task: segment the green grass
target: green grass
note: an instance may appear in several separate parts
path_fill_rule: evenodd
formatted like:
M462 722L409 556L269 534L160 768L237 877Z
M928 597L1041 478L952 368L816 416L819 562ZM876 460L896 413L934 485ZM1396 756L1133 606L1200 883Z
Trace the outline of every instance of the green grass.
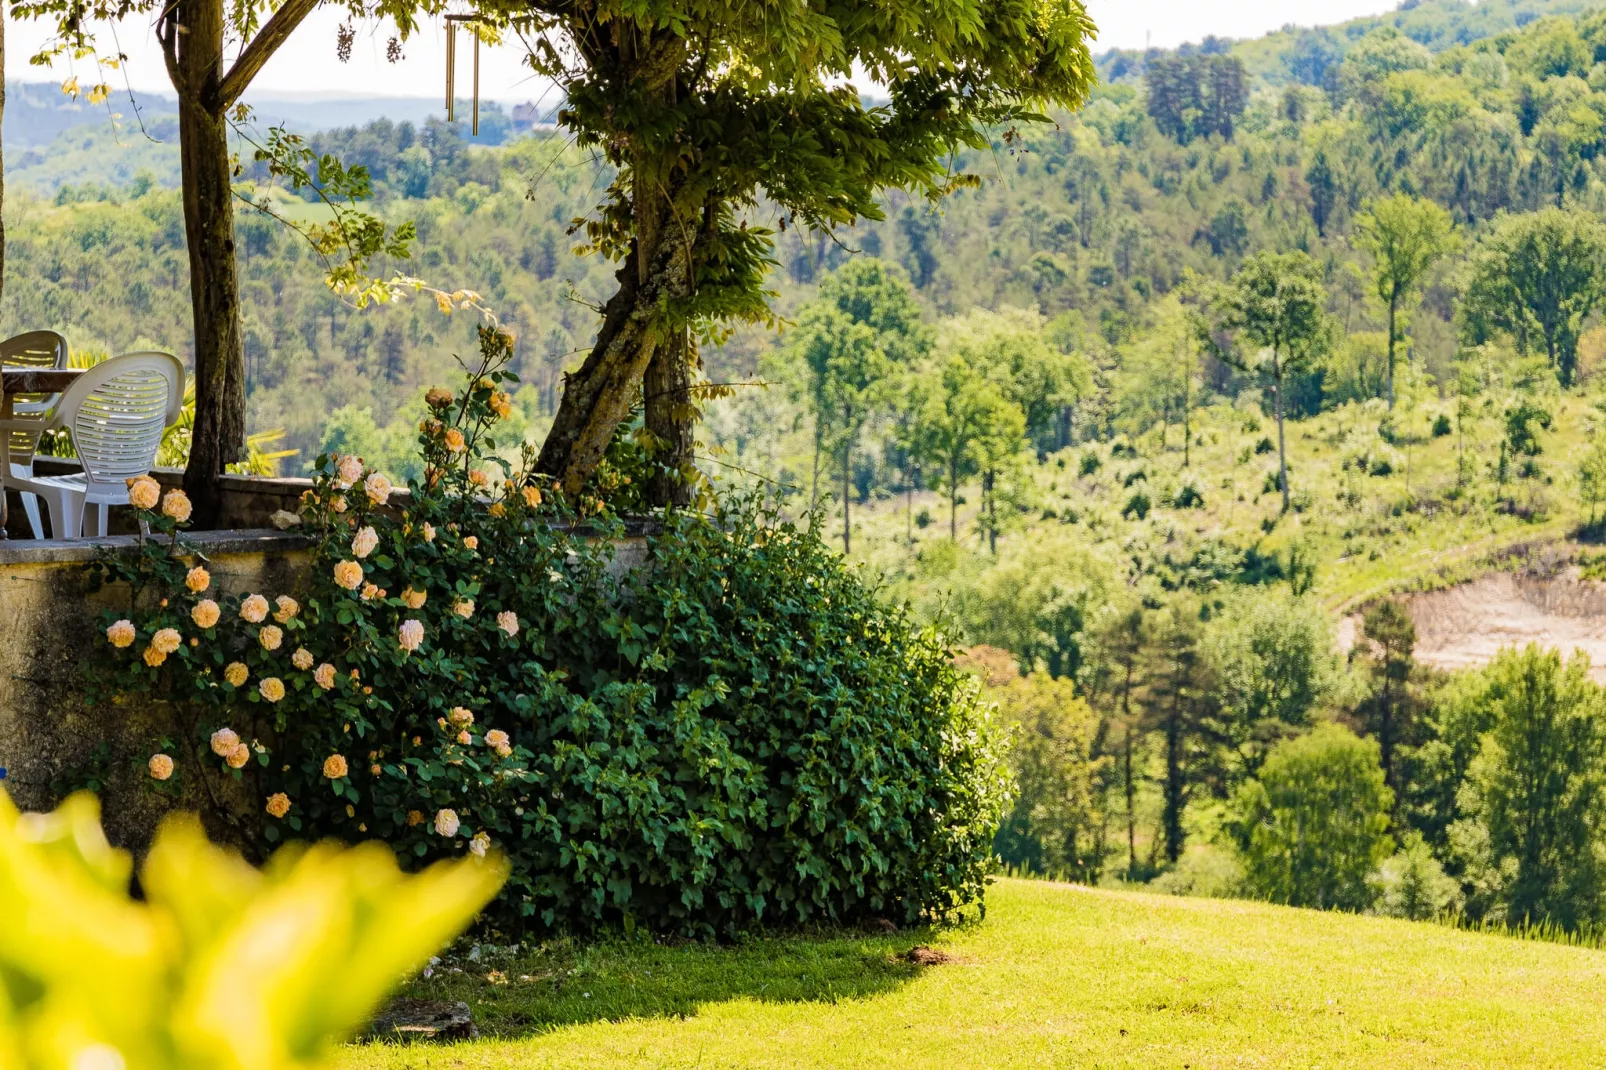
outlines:
M992 888L986 922L946 932L762 940L731 948L624 943L556 948L505 965L506 985L490 984L471 971L421 983L415 994L469 999L488 1038L449 1047L371 1045L348 1048L339 1064L348 1070L546 1067L1496 1067L1599 1067L1606 1047L1606 952L1452 930L1442 926L1280 908L1247 902L1176 898L1007 879ZM948 964L915 968L902 957L916 943L933 943L955 959Z

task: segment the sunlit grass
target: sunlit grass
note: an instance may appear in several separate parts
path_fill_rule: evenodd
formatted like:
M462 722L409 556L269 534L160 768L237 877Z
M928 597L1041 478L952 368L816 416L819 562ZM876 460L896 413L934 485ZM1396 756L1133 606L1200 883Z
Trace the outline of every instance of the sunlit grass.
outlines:
M1606 952L1458 931L1445 926L1288 909L1246 902L1187 899L1006 879L992 889L986 921L937 935L918 933L762 940L725 948L628 942L550 950L501 966L505 984L490 984L474 971L430 982L419 993L468 999L492 1037L449 1047L368 1045L349 1048L341 1064L350 1070L452 1067L1114 1067L1596 1067L1606 1044ZM933 943L954 959L947 965L913 967L903 957L916 943Z

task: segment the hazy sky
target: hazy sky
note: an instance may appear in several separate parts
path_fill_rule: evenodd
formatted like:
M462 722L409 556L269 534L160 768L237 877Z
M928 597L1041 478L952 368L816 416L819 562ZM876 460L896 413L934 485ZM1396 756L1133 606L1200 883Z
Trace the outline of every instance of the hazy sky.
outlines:
M340 65L335 56L335 30L341 20L337 9L315 13L255 80L257 94L352 94L427 97L444 95L444 47L439 26L426 26L406 47L404 61L391 66L384 59L386 34L360 31L350 63ZM1097 48L1169 47L1212 34L1229 37L1254 37L1292 22L1303 25L1327 24L1395 8L1395 0L1086 0L1100 31ZM510 45L482 51L482 95L488 99L511 101L538 98L542 87L519 65L520 49ZM94 67L81 61L74 67L60 60L53 73L24 64L46 37L37 24L10 22L7 28L10 79L64 78L74 72L85 82L95 79ZM130 55L127 75L136 89L170 91L160 57L147 26L120 28L122 48ZM468 94L468 57L460 42L458 96ZM122 85L114 73L113 86Z

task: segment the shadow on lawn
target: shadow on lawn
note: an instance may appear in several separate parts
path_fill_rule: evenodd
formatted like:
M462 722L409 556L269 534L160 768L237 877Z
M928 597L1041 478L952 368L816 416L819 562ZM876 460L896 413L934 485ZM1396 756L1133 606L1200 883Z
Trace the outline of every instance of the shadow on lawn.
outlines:
M923 968L908 961L910 949L929 940L930 932L912 931L890 935L851 934L755 939L733 945L691 944L667 945L645 940L612 940L594 944L556 943L512 956L482 958L477 964L458 957L441 962L430 979L415 981L404 994L423 998L463 1000L470 1004L478 1027L487 1035L512 1036L592 1021L648 1017L690 1017L704 1005L740 999L774 1002L832 1002L870 996L895 989L913 979Z

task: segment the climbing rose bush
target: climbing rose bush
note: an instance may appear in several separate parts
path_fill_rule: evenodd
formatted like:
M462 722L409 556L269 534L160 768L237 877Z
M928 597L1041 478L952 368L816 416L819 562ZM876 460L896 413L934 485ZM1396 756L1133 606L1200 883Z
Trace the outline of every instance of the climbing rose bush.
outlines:
M599 499L580 499L572 510L537 479L494 456L496 423L507 406L506 337L488 330L464 391L431 390L419 437L425 473L397 500L387 479L351 457L321 457L300 513L314 546L298 590L218 593L199 559L171 540L173 521L151 512L152 536L135 555L99 561L98 577L129 582L131 610L109 616L93 677L104 692L169 696L183 722L165 777L240 777L260 803L250 835L264 847L289 836L383 839L414 864L494 849L508 857L512 874L493 911L507 929L575 928L622 923L678 932L729 932L756 923L944 916L981 900L1006 789L991 720L939 632L888 606L826 546L815 526L794 526L753 499L717 504L711 516L673 512L648 542L648 563L632 571L612 568L612 544L624 529ZM144 654L172 646L155 665Z

